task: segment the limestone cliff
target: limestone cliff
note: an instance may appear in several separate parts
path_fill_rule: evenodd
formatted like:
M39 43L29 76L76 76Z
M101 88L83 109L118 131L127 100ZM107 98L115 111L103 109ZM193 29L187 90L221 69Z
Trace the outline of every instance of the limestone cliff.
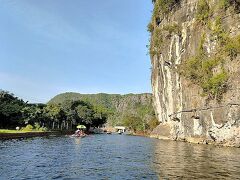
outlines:
M153 0L154 5L153 16L148 28L151 33L151 43L149 47L152 64L152 84L154 107L159 120L162 123L153 131L152 136L160 138L168 138L176 140L180 140L193 141L201 143L214 143L235 146L240 146L240 13L239 15L240 4L240 0Z

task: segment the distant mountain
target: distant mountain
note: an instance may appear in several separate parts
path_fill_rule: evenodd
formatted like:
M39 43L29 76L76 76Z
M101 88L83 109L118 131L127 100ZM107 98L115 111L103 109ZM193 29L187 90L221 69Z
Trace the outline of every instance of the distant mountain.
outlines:
M69 92L61 94L60 94L51 99L48 103L51 104L60 104L64 102L65 101L69 101L82 100L90 103L94 106L100 106L108 109L111 113L111 114L108 119L108 123L111 125L121 125L123 120L125 116L130 115L134 115L139 117L147 121L153 117L154 116L154 112L152 104L152 94L148 93L140 94L128 94L124 95L116 94L107 94L103 93L95 94L84 94Z

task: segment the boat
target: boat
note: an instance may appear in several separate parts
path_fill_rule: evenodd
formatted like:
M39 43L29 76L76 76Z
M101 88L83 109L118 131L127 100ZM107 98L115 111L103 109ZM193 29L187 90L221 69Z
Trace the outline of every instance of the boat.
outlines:
M123 133L122 129L121 131L120 129L118 132L119 135L122 135Z
M83 138L87 136L85 135L78 135L74 134L70 136L72 137L79 138Z
M71 135L71 137L82 138L83 138L87 135L84 133L84 129L86 129L86 126L84 125L78 125L77 128L78 130L74 133L76 134Z

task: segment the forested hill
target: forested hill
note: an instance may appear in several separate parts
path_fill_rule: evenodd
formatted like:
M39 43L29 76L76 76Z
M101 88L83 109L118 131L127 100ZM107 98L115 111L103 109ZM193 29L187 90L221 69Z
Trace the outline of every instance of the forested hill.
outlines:
M104 93L94 94L83 94L71 92L66 92L68 93L63 93L56 96L51 99L48 103L49 104L55 104L62 103L67 100L75 101L78 100L86 101L94 105L102 105L107 108L116 109L118 109L120 104L121 106L123 102L126 106L126 103L131 106L135 105L136 103L140 103L143 105L147 105L151 104L152 100L152 94L148 93L140 94L128 94L124 95L116 94L108 94Z
M103 93L97 94L84 94L69 92L61 94L60 94L51 99L48 103L49 104L61 104L65 102L66 101L73 101L80 100L85 101L90 103L94 106L99 106L106 109L106 110L112 115L108 116L108 122L111 126L112 125L122 124L125 118L131 116L137 116L141 118L142 120L147 121L155 116L154 115L154 111L152 105L152 94L148 93L140 94L128 94L124 95L116 94L107 94Z

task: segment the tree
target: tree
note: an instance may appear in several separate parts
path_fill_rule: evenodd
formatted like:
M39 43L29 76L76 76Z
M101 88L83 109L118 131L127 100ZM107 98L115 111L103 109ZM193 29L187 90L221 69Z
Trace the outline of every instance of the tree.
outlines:
M91 126L97 127L105 123L108 115L108 109L100 106L93 107L90 103L83 101L79 100L71 101L65 101L61 104L57 104L51 103L46 105L44 104L29 104L18 98L8 92L4 91L0 91L0 128L14 128L17 126L27 126L25 125L37 126L38 129L42 127L46 127L49 129L68 129L72 129L73 125L76 125L80 123L86 125L88 129Z
M47 106L43 104L27 104L22 110L22 118L24 122L24 124L30 124L34 126L36 123L40 125L40 127L44 127L48 125L48 121L50 120L47 115L44 108Z
M76 107L76 110L81 123L86 124L84 125L90 126L92 123L94 113L92 109L87 106L80 105Z
M156 117L155 117L151 119L150 120L147 124L149 130L151 131L159 125L160 123Z
M9 128L14 127L22 123L22 119L21 121L22 116L21 111L23 107L24 107L26 103L23 100L19 99L12 94L11 94L8 92L4 91L0 91L0 127L3 128Z
M124 125L128 127L128 128L134 132L139 131L143 131L144 129L143 125L142 124L142 119L139 117L132 115L128 115L124 117Z
M60 104L50 104L46 106L45 111L47 114L52 123L52 129L56 129L56 126L57 128L58 129L63 128L62 125L63 122L66 117L65 113L62 108ZM56 125L57 123L57 126Z

